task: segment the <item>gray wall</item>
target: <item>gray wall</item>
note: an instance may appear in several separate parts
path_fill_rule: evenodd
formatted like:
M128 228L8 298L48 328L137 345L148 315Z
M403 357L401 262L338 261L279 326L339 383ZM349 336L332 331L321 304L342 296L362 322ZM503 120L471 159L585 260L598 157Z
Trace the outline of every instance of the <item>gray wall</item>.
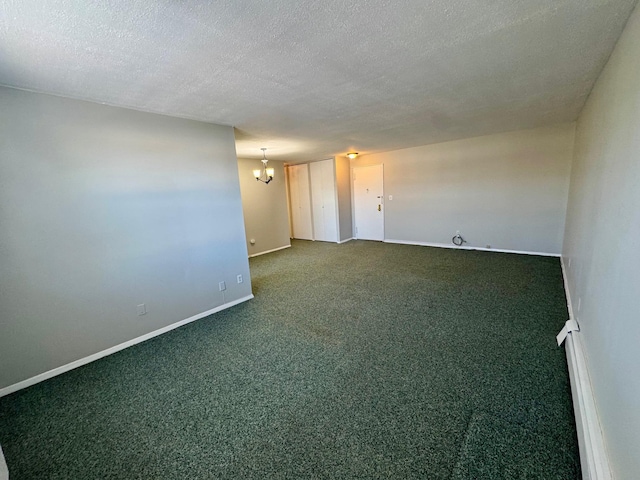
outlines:
M247 248L250 255L255 255L275 249L290 246L290 232L286 190L286 182L283 162L270 160L267 166L275 168L273 180L267 185L257 181L253 175L252 170L263 167L261 161L253 159L238 159L238 167L243 206ZM250 244L250 238L256 239L255 245Z
M230 128L0 87L0 360L0 389L208 310L251 294L233 130ZM137 317L136 305L146 303L148 314ZM227 292L219 292L218 281L227 282ZM237 274L244 275L244 284L236 284Z
M345 241L353 238L353 226L351 196L351 180L350 161L347 157L335 157L336 180L337 184L338 208L339 234L339 241Z
M605 440L616 479L638 478L640 469L640 141L640 11L636 9L588 100L577 124L575 156L573 165L563 253L574 314L578 320L584 340L589 368Z
M574 123L557 126L499 134L418 147L359 157L351 162L351 167L384 163L385 219L385 240L451 245L451 239L458 229L467 242L465 246L511 250L561 254L574 136Z

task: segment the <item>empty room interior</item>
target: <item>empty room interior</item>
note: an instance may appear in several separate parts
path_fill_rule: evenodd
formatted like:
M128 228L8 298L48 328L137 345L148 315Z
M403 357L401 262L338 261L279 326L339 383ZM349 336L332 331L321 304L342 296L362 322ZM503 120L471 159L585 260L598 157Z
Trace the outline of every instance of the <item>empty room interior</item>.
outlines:
M112 2L61 0L22 2L0 0L0 480L111 478L445 478L636 479L640 470L640 15L636 0L539 0L451 2L326 1Z

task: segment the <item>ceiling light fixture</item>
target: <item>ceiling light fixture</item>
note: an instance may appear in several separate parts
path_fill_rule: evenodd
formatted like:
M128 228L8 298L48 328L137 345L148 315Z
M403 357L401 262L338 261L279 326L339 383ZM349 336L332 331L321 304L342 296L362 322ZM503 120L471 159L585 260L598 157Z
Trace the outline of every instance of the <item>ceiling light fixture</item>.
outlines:
M350 159L355 159L358 155L358 153L356 152L350 152L349 154L348 152L346 156Z
M261 161L263 165L262 169L254 169L253 174L257 181L260 181L266 184L270 183L274 176L274 168L267 168L268 159L266 159L266 148L260 148L263 152L263 158Z

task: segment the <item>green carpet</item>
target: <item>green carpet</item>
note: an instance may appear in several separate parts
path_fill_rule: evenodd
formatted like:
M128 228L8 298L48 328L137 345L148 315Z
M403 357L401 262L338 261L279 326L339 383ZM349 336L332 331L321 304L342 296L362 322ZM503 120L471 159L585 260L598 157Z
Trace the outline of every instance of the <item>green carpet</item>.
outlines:
M0 399L0 439L12 479L319 479L323 478L520 479L580 479L579 460L564 350L555 346L555 336L567 318L559 259L354 241L341 245L294 240L292 248L250 260L255 299L24 390Z

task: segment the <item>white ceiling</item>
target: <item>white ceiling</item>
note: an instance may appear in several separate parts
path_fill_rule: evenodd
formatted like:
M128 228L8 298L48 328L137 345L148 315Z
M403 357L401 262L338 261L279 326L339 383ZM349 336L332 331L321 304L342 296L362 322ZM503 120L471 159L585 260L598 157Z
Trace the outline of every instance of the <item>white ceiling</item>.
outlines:
M575 120L637 0L236 0L200 1L0 0L0 84L192 119L235 126L238 156L261 158L260 147L267 147L268 158L290 161L315 160L354 150L369 153Z

